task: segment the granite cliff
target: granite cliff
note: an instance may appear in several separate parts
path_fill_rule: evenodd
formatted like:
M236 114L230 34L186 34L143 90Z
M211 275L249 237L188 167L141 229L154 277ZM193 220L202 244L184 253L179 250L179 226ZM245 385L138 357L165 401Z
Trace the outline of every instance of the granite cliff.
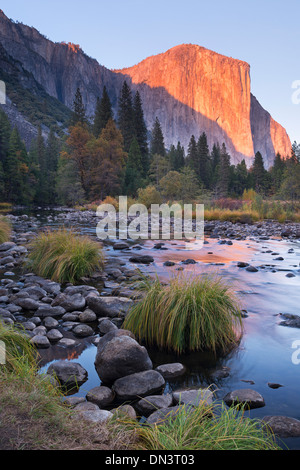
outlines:
M120 70L110 70L85 54L78 45L52 42L34 28L9 20L0 9L0 44L9 56L19 63L49 95L71 109L77 87L80 87L88 116L92 117L95 109L97 97L101 96L104 84L107 88L115 113L121 87L126 78L133 91L138 89L141 95L147 127L150 131L156 116L159 118L167 147L180 141L186 149L192 133L197 138L205 130L210 147L216 142L225 143L232 157L232 164L245 159L248 167L258 149L262 154L267 168L271 165L277 152L284 156L289 155L291 146L290 140L284 128L272 119L251 93L250 66L246 62L226 57L196 45L186 44L175 47L164 53L150 57L132 67Z

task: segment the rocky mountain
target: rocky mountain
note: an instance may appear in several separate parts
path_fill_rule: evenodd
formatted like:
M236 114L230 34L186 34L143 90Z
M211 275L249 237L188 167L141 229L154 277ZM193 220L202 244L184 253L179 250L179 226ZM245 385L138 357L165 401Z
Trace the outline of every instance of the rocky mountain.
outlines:
M19 64L19 83L27 73L42 88L47 95L66 107L71 109L77 87L81 90L87 113L92 118L95 109L97 97L102 95L104 84L107 88L115 113L121 88L125 78L133 91L138 89L141 95L147 127L150 131L157 116L160 121L167 147L180 141L186 149L192 133L197 139L203 131L207 134L210 149L215 142L225 143L234 163L245 159L248 166L252 163L255 152L259 150L262 154L267 168L271 165L277 152L284 156L288 156L290 152L291 142L284 128L274 120L251 93L250 66L246 62L226 57L196 45L186 44L175 47L164 53L150 57L135 66L120 70L110 70L85 54L78 45L52 42L41 34L34 28L10 21L0 9L0 44L9 58ZM3 67L0 60L0 72Z

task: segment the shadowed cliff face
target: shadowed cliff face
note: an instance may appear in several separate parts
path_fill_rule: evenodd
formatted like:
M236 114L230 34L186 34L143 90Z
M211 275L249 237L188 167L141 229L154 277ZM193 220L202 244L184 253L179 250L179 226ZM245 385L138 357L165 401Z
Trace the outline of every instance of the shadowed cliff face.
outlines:
M119 94L125 78L134 91L138 89L141 95L147 127L150 131L157 116L160 120L167 147L180 141L186 150L192 133L197 139L202 132L206 132L210 149L215 142L225 142L234 164L244 159L249 167L252 162L255 152L259 150L262 154L267 168L271 165L277 152L285 156L290 153L291 143L285 130L265 111L251 94L250 85L250 66L245 62L229 58L195 45L185 45L177 46L164 53L146 59L136 66L121 70L111 71L89 57L76 45L52 42L40 34L36 29L10 21L0 10L0 42L8 53L22 64L23 68L31 73L37 82L43 86L46 92L71 108L77 87L80 87L87 113L91 118L94 113L97 97L101 95L105 84L116 113Z

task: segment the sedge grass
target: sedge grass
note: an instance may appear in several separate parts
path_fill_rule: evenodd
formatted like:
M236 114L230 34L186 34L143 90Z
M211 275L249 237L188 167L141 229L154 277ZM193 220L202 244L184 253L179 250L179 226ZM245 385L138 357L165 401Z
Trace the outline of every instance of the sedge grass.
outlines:
M157 278L154 282L144 281L145 296L129 311L124 323L124 328L132 331L140 341L144 342L149 346L155 346L175 352L179 354L192 351L201 350L220 351L225 352L235 345L242 332L242 318L238 300L230 288L221 277L199 276L187 276L179 275L170 279L169 285L163 285Z
M75 282L81 278L90 275L95 269L103 267L103 256L100 244L92 240L87 236L78 235L74 232L62 228L52 232L40 233L36 239L34 239L30 246L30 252L28 258L28 265L36 274L46 278L49 278L57 282Z
M1 216L0 217L0 244L9 241L11 234L11 226L10 224L5 217Z
M131 421L131 428L136 430L138 445L137 450L182 450L186 451L209 450L280 450L274 435L269 427L260 420L256 420L245 417L244 411L233 407L227 408L225 404L208 404L201 402L196 408L186 405L181 405L176 412L164 418L160 423L153 425L145 425L139 426Z

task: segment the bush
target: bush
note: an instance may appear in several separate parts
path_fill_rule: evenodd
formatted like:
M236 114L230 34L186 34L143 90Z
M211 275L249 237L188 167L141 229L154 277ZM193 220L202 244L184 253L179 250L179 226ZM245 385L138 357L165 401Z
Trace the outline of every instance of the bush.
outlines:
M42 233L31 243L28 259L28 263L30 267L36 274L46 278L49 278L57 282L74 282L78 280L82 277L90 274L97 268L103 268L103 256L101 248L98 242L92 241L89 237L77 235L75 232L64 229L59 229L57 231Z
M130 310L125 320L123 327L133 332L139 341L143 341L149 346L153 345L180 353L199 350L210 350L214 352L218 350L225 352L235 345L241 333L242 323L241 314L237 299L221 278L212 278L208 276L185 277L180 275L171 279L168 286L162 285L158 279L154 282L144 281L144 288L146 292L144 298Z
M151 204L160 204L162 203L162 199L161 195L157 189L153 186L147 186L146 188L142 188L138 189L138 203L145 205L148 209L151 207Z
M9 223L5 218L0 216L0 244L9 241L11 234L11 227Z

